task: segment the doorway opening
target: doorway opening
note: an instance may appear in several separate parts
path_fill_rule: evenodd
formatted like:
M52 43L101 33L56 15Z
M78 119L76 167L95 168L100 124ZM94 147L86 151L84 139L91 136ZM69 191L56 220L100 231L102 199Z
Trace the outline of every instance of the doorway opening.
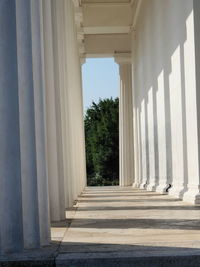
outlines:
M119 69L113 58L91 58L86 60L86 62L83 66L82 72L83 76L83 88L84 110L85 137L86 151L87 179L87 186L106 186L119 185Z

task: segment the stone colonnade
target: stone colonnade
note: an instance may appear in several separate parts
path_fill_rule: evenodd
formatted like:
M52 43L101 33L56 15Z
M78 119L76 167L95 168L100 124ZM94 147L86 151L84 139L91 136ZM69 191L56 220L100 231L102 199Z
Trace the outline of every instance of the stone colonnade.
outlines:
M73 0L0 0L0 191L0 254L22 251L24 249L36 248L49 244L50 236L50 221L59 221L65 219L65 209L71 206L86 184L82 93L80 59L74 11ZM113 55L120 68L120 186L130 185L176 196L193 203L200 203L200 162L199 158L200 122L200 33L200 4L199 0L152 0L146 1L136 0L140 9L136 14L133 25L131 51Z
M200 183L200 169L199 152L200 148L199 143L200 138L199 131L199 109L200 105L199 96L199 70L200 60L199 56L200 42L200 38L198 29L200 25L199 17L200 7L198 0L170 0L166 1L153 0L149 1L141 1L140 11L133 27L132 40L132 66L133 88L133 109L135 172L135 177L134 186L164 193L168 192L172 195L194 203L200 203L200 197L199 191Z
M199 17L200 5L198 0L175 0L162 1L156 0L146 1L138 0L139 11L135 18L132 33L131 53L121 53L115 55L115 61L119 64L120 76L120 156L120 186L126 186L132 184L137 187L172 195L193 203L200 203L200 168L199 153L200 149L199 142L200 137L199 132L199 109L200 105L199 94L200 36L198 30L200 23Z
M65 219L65 209L71 206L86 184L82 93L81 78L81 71L74 12L74 6L72 1L58 0L1 0L0 6L0 123L0 216L0 254L22 251L24 249L37 248L49 244L50 238L50 221L59 221Z

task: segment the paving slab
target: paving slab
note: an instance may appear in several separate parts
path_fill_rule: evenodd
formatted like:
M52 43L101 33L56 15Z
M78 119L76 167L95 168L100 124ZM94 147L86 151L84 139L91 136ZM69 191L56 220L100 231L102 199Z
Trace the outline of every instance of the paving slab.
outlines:
M61 243L60 253L56 260L57 266L64 266L65 263L70 266L118 266L200 266L200 206L195 206L170 196L153 192L149 192L140 189L113 187L106 187L98 188L94 187L92 188L87 188L79 198L76 205L76 211L73 216L70 226Z
M0 267L40 266L99 267L126 267L130 266L139 267L143 266L154 267L169 267L167 266L195 267L200 266L200 206L184 202L177 198L169 196L130 187L123 188L117 187L94 187L85 189L72 209L66 211L66 220L62 222L52 224L52 244L47 248L34 251L27 251L21 254L13 255L8 257L0 258Z

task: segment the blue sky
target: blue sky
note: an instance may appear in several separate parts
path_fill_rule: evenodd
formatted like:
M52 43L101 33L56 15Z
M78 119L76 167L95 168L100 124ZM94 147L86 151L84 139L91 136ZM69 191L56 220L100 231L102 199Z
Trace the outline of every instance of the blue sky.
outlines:
M114 98L119 96L119 71L118 66L114 61L114 59L108 58L102 58L98 59L87 59L85 64L82 66L83 86L84 109L85 111L92 103L92 101L97 102L98 102L99 98L103 98L101 99L113 97Z

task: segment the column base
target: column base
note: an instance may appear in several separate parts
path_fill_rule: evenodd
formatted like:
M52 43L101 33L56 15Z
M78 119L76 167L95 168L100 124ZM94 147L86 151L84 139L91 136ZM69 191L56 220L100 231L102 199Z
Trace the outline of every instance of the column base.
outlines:
M138 182L134 182L132 185L133 188L139 188L139 184L140 185Z
M168 184L165 183L157 185L155 191L162 194L168 194L167 190L169 186Z
M188 189L187 192L184 193L182 198L183 200L184 201L189 202L193 204L200 204L200 193L198 189Z
M186 189L183 185L172 185L172 186L169 190L169 195L172 196L176 197L180 199L184 199L183 198L184 193L187 191L187 187Z
M121 184L118 186L123 187L127 187L132 186L131 182L129 185L129 183L127 184Z
M157 185L155 183L152 183L148 184L146 188L148 192L149 191L155 192L156 190Z
M140 183L138 188L141 189L145 189L146 191L147 187L147 184L145 183Z

